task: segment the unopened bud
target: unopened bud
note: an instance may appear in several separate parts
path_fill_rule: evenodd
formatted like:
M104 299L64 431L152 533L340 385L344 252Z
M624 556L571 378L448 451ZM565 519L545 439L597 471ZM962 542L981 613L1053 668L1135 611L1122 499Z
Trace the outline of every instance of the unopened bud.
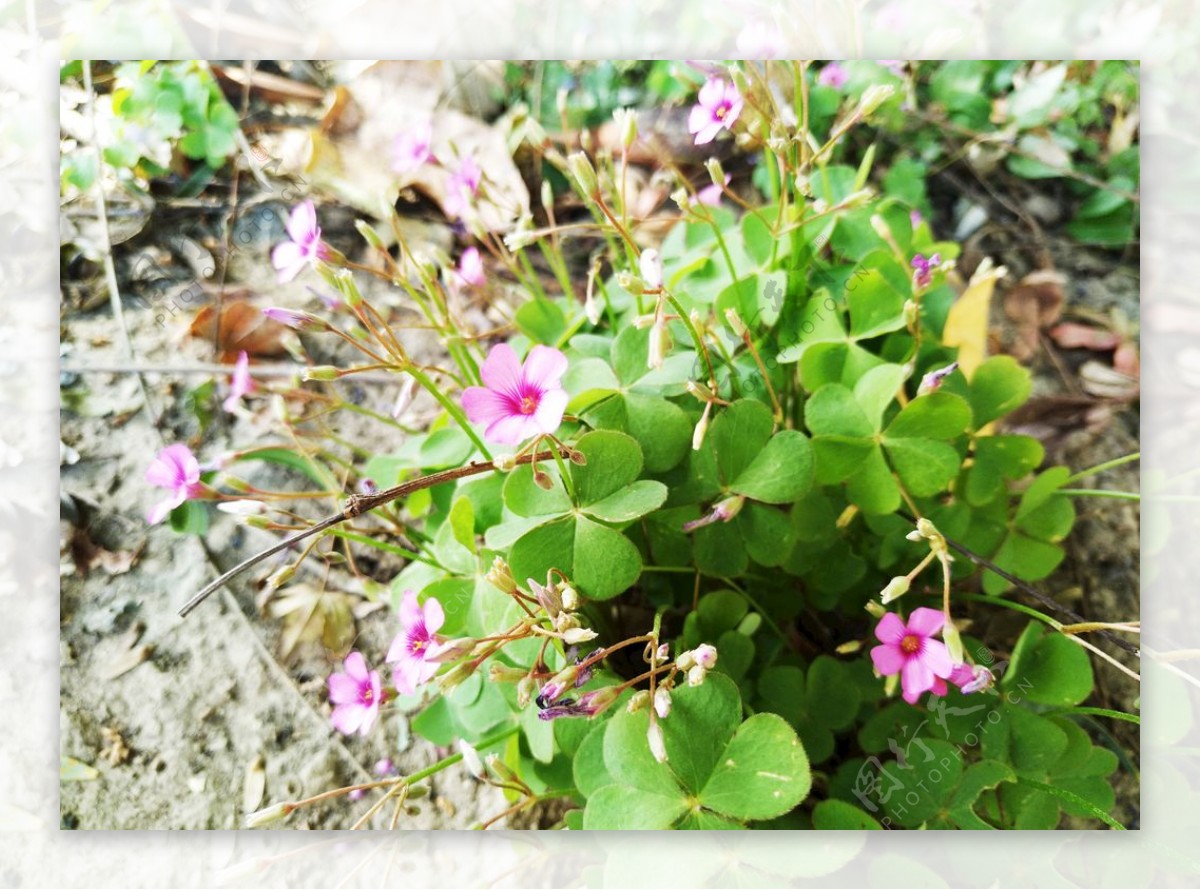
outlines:
M485 577L488 582L502 592L511 595L516 591L517 586L508 563L501 556L496 556Z
M292 803L280 803L256 811L246 815L245 822L247 828L257 828L285 818L296 808Z
M307 381L331 381L339 379L343 373L337 368L333 366L314 366L306 369L302 375L302 380Z
M265 591L270 592L278 589L295 575L295 566L289 564L278 569L269 576L265 585Z
M864 608L873 618L878 619L882 618L888 611L882 604L878 603L873 600L870 600L865 604Z
M724 188L726 184L726 176L720 161L717 158L713 157L708 159L705 166L710 176L712 183L720 188Z
M638 130L637 123L637 112L630 108L623 108L614 110L614 118L616 122L621 143L626 151L632 146L637 137Z
M645 283L638 277L628 272L623 271L616 273L616 283L623 289L632 295L636 296L642 294L645 289Z
M887 604L897 599L910 589L910 579L906 576L896 576L890 580L881 593L881 603Z
M911 299L909 299L904 302L902 313L903 320L906 326L911 328L915 325L919 317L919 306L917 302Z
M663 643L658 646L654 656L654 661L655 665L660 665L665 663L669 658L670 647L668 643Z
M639 261L640 275L650 289L660 289L663 284L663 262L657 249L649 248L642 252Z
M640 710L644 709L650 705L651 697L648 690L639 690L629 700L627 707L628 713L635 713Z
M738 337L745 337L748 331L736 310L731 307L725 311L725 317L731 328Z
M950 656L952 664L961 665L964 661L963 645L959 631L948 615L942 628L942 637Z
M540 192L540 197L542 205L547 211L552 211L554 203L553 189L548 179L542 181Z
M598 195L599 190L596 172L586 154L578 151L568 156L567 160L568 168L584 195L591 197Z
M657 715L660 719L664 719L668 717L670 713L672 703L670 691L666 686L658 686L654 695L654 708Z
M865 90L860 100L859 111L864 117L871 114L884 102L891 97L894 92L894 87L886 84L874 84Z
M647 737L648 745L651 752L657 762L662 763L667 762L667 754L665 748L665 742L661 726L655 721L652 720L648 728Z
M717 662L718 654L716 647L710 644L702 644L693 650L696 663L708 670L714 668Z
M440 679L440 692L444 694L454 689L471 676L474 672L476 668L471 662L464 662L454 667Z
M379 250L385 250L386 248L381 238L374 228L363 220L360 219L355 221L355 225L356 229L359 233L370 246Z
M463 762L472 775L479 779L486 778L486 770L482 761L476 749L469 743L463 739L459 739L457 745L462 756Z
M493 459L493 466L497 471L504 472L511 472L518 464L517 460L515 455L502 454Z
M578 610L580 606L580 597L573 587L568 586L564 586L561 591L562 606L566 611L573 612Z
M575 645L589 641L597 637L597 633L593 630L580 627L572 628L563 633L562 638L568 645Z
M519 707L523 708L527 707L533 698L536 687L536 683L532 676L524 675L518 683L517 688L517 702Z
M708 672L705 668L698 664L688 670L687 675L687 686L694 687L701 685L704 681Z
M692 448L697 451L702 447L704 439L706 435L709 423L712 403L710 402L705 405L701 418L694 428L692 442Z
M669 330L664 320L659 317L653 325L650 332L647 364L650 369L657 370L661 369L665 361L665 357L671 348L671 339Z
M490 682L513 682L520 681L528 676L525 670L493 661L489 666L489 672L488 676Z

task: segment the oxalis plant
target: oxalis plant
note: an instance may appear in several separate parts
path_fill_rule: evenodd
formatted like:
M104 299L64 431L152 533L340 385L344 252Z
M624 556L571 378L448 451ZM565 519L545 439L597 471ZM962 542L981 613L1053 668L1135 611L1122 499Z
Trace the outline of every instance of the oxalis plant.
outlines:
M958 292L946 281L958 251L901 201L869 187L870 157L857 169L833 162L839 141L881 107L900 112L893 62L861 94L845 96L823 130L809 129L809 101L836 86L809 62L714 67L688 118L696 145L732 138L762 166L768 200L755 207L733 192L719 162L709 162L712 184L697 192L681 180L678 219L657 249L639 245L621 200L624 152L563 155L529 118L513 131L584 200L593 221L571 226L601 243L586 274L573 277L562 251L563 227L523 225L502 241L487 232L474 210L489 182L471 156L433 151L429 127L399 134L395 170L445 166L470 246L451 264L412 254L402 240L396 257L366 222L358 226L378 264L355 264L324 243L313 204L299 204L272 259L282 279L317 274L338 294L318 313L268 308L267 314L295 328L344 340L364 356L360 365L309 368L306 406L364 412L324 384L366 372L395 374L402 404L420 387L436 398L442 414L393 453L336 462L355 487L339 513L311 526L283 505L313 492L263 492L233 474L242 459L276 459L339 491L321 445L249 448L204 469L183 444L162 451L146 478L170 492L148 518L193 528L202 501L216 501L252 525L290 534L197 593L185 614L232 576L280 551L288 555L267 586L286 589L304 559L334 562L374 548L408 560L386 588L396 635L386 651L350 651L327 680L333 730L347 735L376 733L387 708L412 712L411 730L454 753L406 776L387 763L377 780L271 805L248 819L261 826L321 800L371 798L359 825L384 810L395 827L440 771L463 768L504 792L510 806L481 827L551 799L565 828L1055 828L1063 815L1113 826L1115 752L1093 742L1094 718L1137 720L1136 716L1082 707L1094 688L1090 650L1115 670L1130 671L1082 635L1099 635L1125 648L1137 622L1083 621L1033 587L1059 564L1074 518L1068 468L1042 468L1044 448L1030 437L997 433L998 423L1030 395L1030 374L1010 358L960 354L942 336ZM374 274L404 292L444 341L444 367L417 363L405 348L405 335L361 295L359 281ZM527 294L504 335L470 330L461 319L462 301L496 276ZM1017 640L973 636L973 618L1006 609L1029 621ZM241 361L225 408L268 394ZM292 443L317 437L301 409L280 412ZM531 250L552 270L562 293L548 293L534 271ZM616 115L625 152L638 136L633 113Z

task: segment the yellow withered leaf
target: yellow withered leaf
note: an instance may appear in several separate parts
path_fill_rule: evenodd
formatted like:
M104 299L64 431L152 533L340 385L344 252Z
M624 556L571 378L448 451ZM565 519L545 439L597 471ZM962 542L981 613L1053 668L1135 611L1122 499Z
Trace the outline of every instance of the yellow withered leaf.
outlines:
M1007 273L1004 267L994 267L990 258L984 258L972 276L965 291L950 308L943 334L944 345L959 347L958 358L959 368L969 381L986 356L989 309L996 282Z

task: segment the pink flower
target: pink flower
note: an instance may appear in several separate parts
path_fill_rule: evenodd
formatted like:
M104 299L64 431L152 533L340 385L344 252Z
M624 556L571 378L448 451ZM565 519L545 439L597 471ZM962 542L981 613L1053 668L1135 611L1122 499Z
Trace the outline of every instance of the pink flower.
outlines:
M962 664L955 666L948 680L959 688L963 694L970 694L990 688L994 682L994 675L986 666Z
M697 191L693 201L693 205L701 205L715 207L720 205L724 191L724 189L716 183L711 184ZM727 173L724 177L724 183L727 188L731 180L731 175Z
M845 68L839 62L829 62L822 69L818 76L817 81L819 85L833 88L834 89L841 89L846 83L848 79L848 74Z
M481 256L477 248L471 247L464 251L460 259L457 270L452 273L452 280L458 287L473 286L479 286L485 283L484 267Z
M400 134L395 139L392 170L399 174L408 174L418 169L431 159L432 127L430 121L425 121Z
M927 258L918 253L913 258L910 264L914 270L914 282L919 287L924 287L930 284L932 277L932 270L940 265L941 261L940 254L936 253Z
M910 221L911 227L915 230L921 223L923 219L922 215L919 210L913 208L910 212Z
M145 480L152 485L168 489L171 494L147 512L147 522L153 525L159 523L173 510L189 499L203 493L204 487L200 482L200 467L195 457L186 445L178 443L162 449L146 471Z
M224 409L229 413L233 413L238 405L241 398L254 389L254 384L249 372L249 366L248 353L243 350L240 354L231 377L231 390L229 395L223 402Z
M697 104L691 111L688 124L689 132L695 135L694 143L698 145L709 143L717 136L721 129L730 129L740 114L743 106L743 100L738 90L733 84L718 78L710 78L699 91Z
M263 314L268 318L295 330L310 330L323 331L330 330L330 325L319 317L307 312L279 307L268 307L263 310Z
M515 445L535 435L553 433L560 425L569 397L561 385L560 379L567 368L567 359L560 350L538 344L532 348L522 365L513 349L504 343L494 346L480 370L485 387L469 387L463 392L462 403L470 422L485 425L485 438L499 444Z
M327 249L321 240L321 230L317 224L317 218L314 204L311 200L307 200L296 206L291 212L286 226L290 240L277 245L272 252L272 264L278 272L278 279L281 283L291 281L310 263L328 256Z
M945 616L941 611L920 606L911 613L907 625L894 613L885 614L875 629L875 635L882 644L871 649L871 657L877 672L885 677L900 673L904 700L914 705L921 694L934 689L939 680L943 681L951 676L953 668L949 653L943 642L931 638L943 627Z
M343 672L331 674L328 679L329 698L334 707L331 717L331 724L340 732L347 735L357 732L365 737L377 719L382 697L381 678L379 672L369 670L362 654L356 651L348 654L343 663Z
M440 663L430 657L431 651L440 641L435 632L443 625L445 618L443 608L435 597L428 598L423 608L418 604L416 591L405 590L400 609L402 629L392 643L386 657L386 662L393 665L393 682L399 692L410 695L437 672Z
M482 171L473 156L467 155L460 162L456 170L452 172L447 182L447 192L443 203L445 213L452 218L460 218L466 215L482 181Z

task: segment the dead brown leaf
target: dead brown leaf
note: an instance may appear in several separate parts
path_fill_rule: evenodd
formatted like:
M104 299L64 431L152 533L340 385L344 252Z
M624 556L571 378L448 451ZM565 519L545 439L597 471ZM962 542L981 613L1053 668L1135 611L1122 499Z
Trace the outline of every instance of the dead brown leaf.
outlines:
M1036 354L1039 346L1039 331L1058 321L1061 316L1064 299L1065 276L1055 270L1043 268L1027 275L1004 297L1004 308L1007 316L1015 323L1016 339L1009 351L1020 360L1028 360Z
M145 545L145 539L134 550L110 551L94 544L85 528L75 527L72 531L68 546L77 574L85 578L93 568L101 568L110 576L123 574L129 571L138 559Z
M265 316L262 309L245 300L235 299L224 302L220 308L219 340L220 360L227 363L236 362L241 351L246 351L251 357L277 357L288 353L288 344L294 337L294 333L288 327ZM189 335L212 342L217 333L217 308L211 304L203 307L198 311L188 331Z
M1049 334L1059 346L1065 349L1083 348L1095 351L1106 351L1115 349L1121 342L1122 338L1112 331L1073 322L1064 322L1051 329Z
M97 670L100 678L106 681L111 681L130 671L149 658L153 651L153 646L148 644L136 645L146 627L140 622L135 622L121 637L114 641L115 654Z
M1136 400L1140 393L1140 384L1138 379L1101 362L1089 360L1079 370L1080 381L1084 391L1096 397L1122 402L1130 402Z

